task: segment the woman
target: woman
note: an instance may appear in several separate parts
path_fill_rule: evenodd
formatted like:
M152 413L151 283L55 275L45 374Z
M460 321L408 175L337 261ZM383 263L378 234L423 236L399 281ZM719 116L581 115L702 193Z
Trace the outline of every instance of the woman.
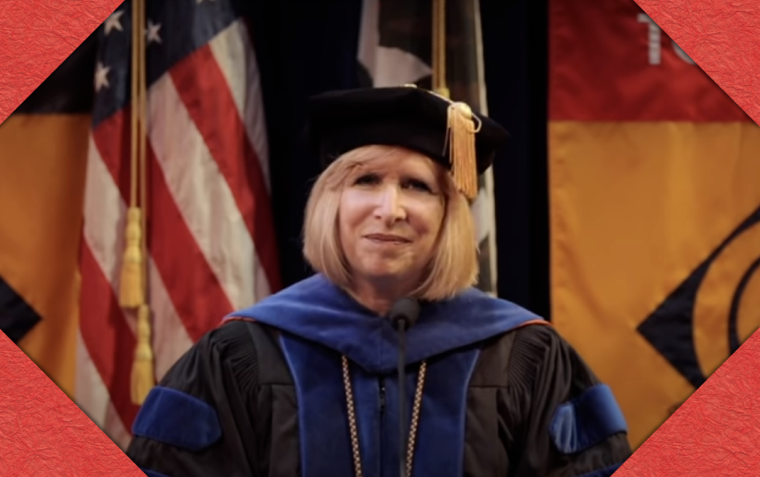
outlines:
M136 420L128 455L150 476L399 476L399 394L396 376L398 337L387 316L396 302L408 296L420 301L419 321L407 331L406 375L408 430L406 476L609 476L630 453L624 419L608 387L601 385L575 352L547 323L514 304L490 297L472 288L477 276L477 244L468 202L477 194L477 175L489 167L496 149L505 143L508 134L497 124L465 107L418 88L403 87L335 92L319 96L311 102L310 125L314 148L327 167L315 184L307 206L304 230L304 254L318 274L232 316L194 346L149 395Z

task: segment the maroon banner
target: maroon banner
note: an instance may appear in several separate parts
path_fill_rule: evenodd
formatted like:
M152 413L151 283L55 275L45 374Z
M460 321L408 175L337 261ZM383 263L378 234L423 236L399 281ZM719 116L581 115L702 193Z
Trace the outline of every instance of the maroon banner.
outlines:
M550 120L607 121L687 121L696 122L719 121L751 121L745 114L632 0L612 0L589 2L579 2L572 0L552 0L550 11L550 89L554 91L570 91L574 94L554 95L550 103Z

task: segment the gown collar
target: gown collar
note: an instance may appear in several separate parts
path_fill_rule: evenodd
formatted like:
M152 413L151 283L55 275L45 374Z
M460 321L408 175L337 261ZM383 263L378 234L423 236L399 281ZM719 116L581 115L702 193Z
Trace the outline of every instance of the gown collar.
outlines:
M228 315L225 320L239 317L252 319L305 339L322 345L346 356L370 373L379 374L391 373L396 369L398 348L397 334L389 320L370 311L320 273L293 285L251 306ZM418 322L406 332L407 364L413 364L453 350L477 343L520 326L530 321L542 319L514 303L491 297L479 290L471 288L451 299L422 303Z

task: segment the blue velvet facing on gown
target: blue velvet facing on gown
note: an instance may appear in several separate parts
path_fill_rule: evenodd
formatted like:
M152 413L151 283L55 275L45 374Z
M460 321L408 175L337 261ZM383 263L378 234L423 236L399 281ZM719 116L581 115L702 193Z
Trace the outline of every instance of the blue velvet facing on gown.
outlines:
M282 334L282 341L288 363L294 377L299 405L299 426L302 446L301 453L304 476L354 476L346 401L340 356L327 348L289 334ZM449 353L429 363L425 382L414 462L415 476L432 475L442 477L462 475L467 385L478 356L478 349L472 348ZM371 375L356 365L350 365L351 377L363 470L366 477L392 477L398 474L398 426L399 392L396 374L384 375ZM407 373L407 430L411 421L411 411L418 378L418 370ZM380 378L385 382L384 411L381 415Z

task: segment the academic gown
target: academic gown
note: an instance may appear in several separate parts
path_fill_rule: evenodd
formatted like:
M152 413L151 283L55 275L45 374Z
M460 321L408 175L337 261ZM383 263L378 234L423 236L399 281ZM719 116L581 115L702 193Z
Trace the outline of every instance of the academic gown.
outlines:
M389 321L363 307L321 275L316 275L225 319L224 324L207 334L184 355L150 393L136 418L128 455L150 477L240 476L273 477L352 477L354 470L341 357L348 356L363 473L367 477L398 476L398 432L397 335ZM548 324L521 307L471 289L450 300L422 304L418 322L407 331L407 414L409 422L421 361L428 363L412 467L414 477L495 476L609 476L630 454L625 420L609 388L598 380L573 349Z

